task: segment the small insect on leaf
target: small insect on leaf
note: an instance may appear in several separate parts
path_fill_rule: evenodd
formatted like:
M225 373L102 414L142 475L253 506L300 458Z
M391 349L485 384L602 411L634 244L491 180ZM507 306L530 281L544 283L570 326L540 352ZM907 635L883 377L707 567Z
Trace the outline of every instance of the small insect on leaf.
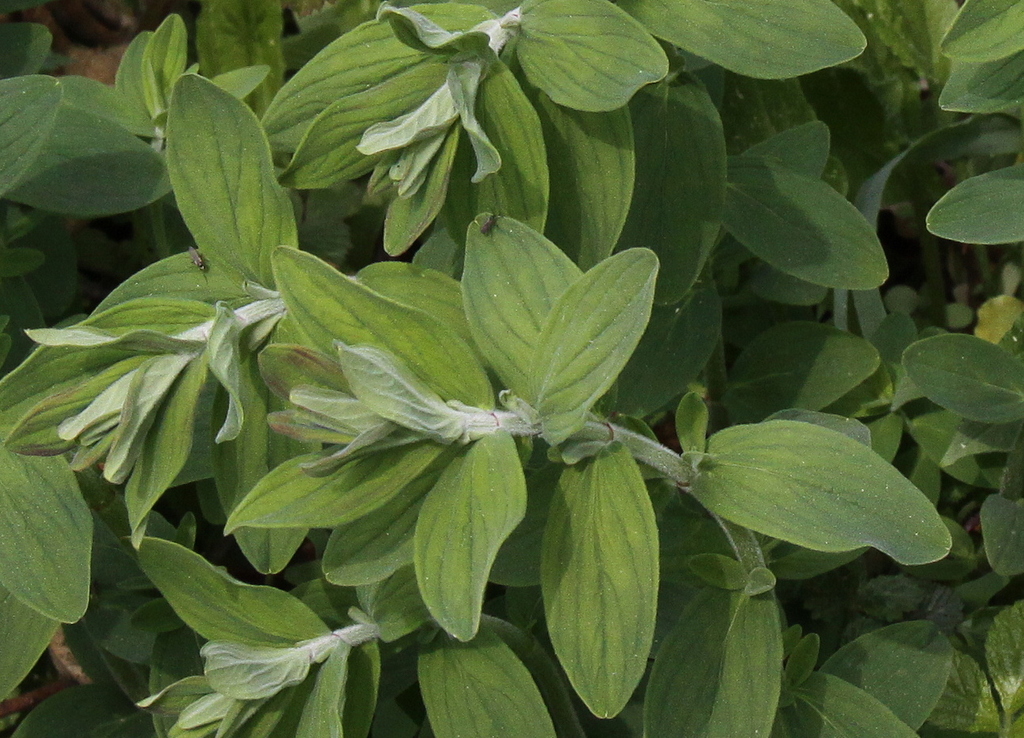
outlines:
M193 264L201 271L207 271L208 266L200 252L194 246L189 246L188 249L189 256Z
M493 229L496 224L497 220L497 216L492 214L481 224L480 228L480 232L484 235L489 235Z

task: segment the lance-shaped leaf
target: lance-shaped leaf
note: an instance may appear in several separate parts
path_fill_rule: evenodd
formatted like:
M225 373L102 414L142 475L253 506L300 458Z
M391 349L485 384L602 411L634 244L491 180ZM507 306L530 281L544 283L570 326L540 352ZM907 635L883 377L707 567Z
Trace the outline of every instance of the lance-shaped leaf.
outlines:
M54 78L42 76L26 76L0 81L0 107L3 111L0 118L0 195L14 186L22 175L30 168L46 142L53 127L62 96L61 84Z
M819 736L823 738L845 738L852 735L861 738L913 738L918 733L897 717L883 704L866 692L840 678L826 673L818 672L811 675L798 688L793 690L794 703L780 710L775 728L783 735L798 736Z
M463 736L529 736L533 738L555 738L555 731L539 691L529 672L512 651L499 637L486 628L468 643L461 643L441 635L419 654L418 676L431 727L438 738L459 738Z
M799 173L762 157L740 156L729 161L729 178L724 215L725 226L736 239L756 255L780 271L815 284L842 289L870 289L879 286L887 278L888 270L884 253L873 228L855 207L823 181Z
M838 432L805 422L774 420L751 425L734 426L713 435L708 444L708 455L701 460L692 489L698 501L710 510L741 526L818 551L847 551L870 544L904 564L923 564L942 558L951 548L951 536L931 503L916 486L864 445Z
M466 315L474 341L506 386L519 396L526 396L529 392L530 363L548 315L558 299L582 274L578 267L557 247L532 228L514 219L496 216L486 233L482 229L488 218L481 215L468 230L462 292Z
M259 646L291 646L298 642L324 635L330 631L315 613L294 596L273 587L243 584L215 567L198 554L173 542L147 537L139 548L139 559L143 569L184 622L205 638Z
M644 726L647 734L664 738L723 738L769 735L779 699L783 651L777 604L773 596L768 594L751 597L741 592L705 589L692 599L678 617L678 621L658 650L644 702ZM678 695L687 695L681 702Z
M414 559L420 592L434 619L450 634L463 641L469 641L477 633L484 593L490 571L500 546L525 515L527 497L523 471L514 440L507 432L500 431L475 441L463 456L450 463L424 501L416 524Z
M1019 205L1024 199L1024 164L986 173L963 181L944 195L927 215L927 226L931 232L944 238L975 244L1000 244L1024 240L1024 216Z
M225 389L228 395L228 405L226 417L215 438L216 443L236 439L241 431L243 420L241 400L240 376L239 365L242 360L239 351L242 326L234 311L219 303L210 332L207 345L207 355L211 372Z
M272 284L270 261L273 248L282 245L295 246L297 242L296 226L291 202L286 191L278 184L265 134L252 111L243 103L211 82L194 75L184 75L175 86L167 126L167 164L177 203L197 245L215 268L217 260L231 264L251 280L268 285Z
M295 458L283 463L264 477L234 509L226 525L227 532L243 526L266 528L311 527L335 527L348 523L376 510L401 493L403 487L425 474L446 448L428 441L416 444L384 451L351 461L327 476L313 477L303 471L303 464L311 460L309 456Z
M1024 7L1012 0L972 0L962 7L953 24L946 33L942 43L942 51L952 58L978 62L996 60L1024 49Z
M493 406L493 392L486 374L469 346L441 321L422 311L382 296L353 279L344 276L313 255L289 249L280 249L275 258L275 271L293 323L309 344L325 352L333 352L335 340L350 345L366 344L387 350L400 359L445 400L456 399L470 405L487 408ZM331 295L332 299L324 300L322 295Z
M574 688L593 713L601 717L612 717L622 710L645 671L653 637L659 576L658 535L653 508L636 462L625 448L615 443L608 450L563 472L552 502L543 541L541 571L545 613L553 647Z
M773 79L795 77L852 59L863 51L867 42L855 23L828 0L772 0L771 4L758 0L718 3L701 0L625 0L618 5L641 22L653 34L730 70L749 77Z
M578 110L596 112L613 110L624 106L640 87L663 78L668 70L668 62L664 52L643 26L615 5L597 0L529 0L521 6L520 36L515 47L517 57L531 83L544 91L558 104Z
M174 85L186 69L188 52L188 33L184 22L180 15L172 14L167 16L157 29L148 39L142 52L141 71L141 86L146 106L153 120L161 119L167 112Z
M647 249L631 249L605 260L585 274L560 296L547 317L537 342L529 373L530 392L526 396L541 415L545 439L554 446L581 428L591 407L610 387L626 363L644 331L651 311L659 260Z
M348 706L346 698L347 694L346 686L349 676L349 661L352 650L347 644L341 643L332 652L317 673L314 687L303 708L301 720L296 732L296 738L332 738L336 736L353 735L344 728L342 716ZM373 710L371 704L370 711L371 716Z
M4 533L0 538L0 556L6 565L0 568L0 587L45 617L64 622L76 622L85 612L89 598L92 522L89 510L82 498L74 476L64 460L59 458L34 458L20 456L0 447L0 528Z
M1024 417L1024 366L1003 348L977 337L963 334L944 334L921 340L908 347L904 353L903 364L910 378L921 392L938 404L968 419L989 423L1010 422Z

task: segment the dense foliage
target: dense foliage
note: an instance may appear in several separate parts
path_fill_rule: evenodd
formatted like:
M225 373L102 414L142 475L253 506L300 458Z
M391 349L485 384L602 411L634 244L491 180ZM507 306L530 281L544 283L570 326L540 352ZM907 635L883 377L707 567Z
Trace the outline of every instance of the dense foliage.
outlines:
M947 738L1024 735L1024 431L1024 310L1018 242L1023 241L1024 6L999 0L673 0L541 0L416 5L205 0L131 40L112 87L82 76L54 76L49 31L34 22L0 22L0 346L0 697L49 679L50 661L35 662L58 633L89 682L60 691L8 728L16 738L74 735L188 738L638 737ZM32 0L0 0L0 14L32 8Z

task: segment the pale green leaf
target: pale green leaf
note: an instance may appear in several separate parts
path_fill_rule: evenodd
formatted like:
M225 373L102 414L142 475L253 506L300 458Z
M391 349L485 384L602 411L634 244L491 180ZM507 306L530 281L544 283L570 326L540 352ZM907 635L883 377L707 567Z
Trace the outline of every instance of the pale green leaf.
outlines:
M205 662L204 671L211 687L217 692L234 699L249 700L263 699L272 696L284 688L297 684L304 680L310 669L310 657L305 649L292 647L256 646L226 641L211 641L202 646L201 653Z
M504 642L489 630L484 629L469 643L460 643L441 634L420 654L418 664L420 685L433 733L439 738L461 738L491 736L528 736L532 738L555 738L555 731L540 694L527 669Z
M148 37L141 54L141 88L147 109L152 120L162 120L168 109L173 87L186 68L188 51L188 35L184 20L177 14L170 14L163 20L158 28Z
M640 24L616 6L601 0L528 0L521 7L520 36L516 44L516 55L531 83L546 92L556 104L579 110L594 112L608 111L623 107L640 87L663 78L669 69L665 53Z
M863 444L835 431L796 421L775 420L752 425L733 426L712 436L692 488L698 501L726 519L765 534L820 551L847 551L870 544L904 564L928 563L943 557L951 547L950 535L932 504L912 483Z
M575 690L595 715L611 718L622 710L646 669L654 631L659 573L658 535L653 508L636 463L626 449L614 444L611 449L564 471L551 504L542 550L542 588L548 629L554 649Z
M499 548L525 515L527 495L521 464L514 440L508 433L500 431L475 441L463 456L450 463L424 501L416 525L414 544L414 558L419 589L434 619L449 633L462 641L469 641L477 633L485 586Z

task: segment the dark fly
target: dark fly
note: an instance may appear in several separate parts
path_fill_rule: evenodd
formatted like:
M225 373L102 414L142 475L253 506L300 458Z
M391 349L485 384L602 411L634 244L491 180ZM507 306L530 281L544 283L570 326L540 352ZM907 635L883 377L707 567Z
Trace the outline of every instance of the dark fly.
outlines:
M189 246L188 249L189 256L193 264L201 271L205 271L209 268L203 257L195 247Z
M497 216L492 214L481 224L480 228L480 232L484 235L489 235L493 229L496 224Z

